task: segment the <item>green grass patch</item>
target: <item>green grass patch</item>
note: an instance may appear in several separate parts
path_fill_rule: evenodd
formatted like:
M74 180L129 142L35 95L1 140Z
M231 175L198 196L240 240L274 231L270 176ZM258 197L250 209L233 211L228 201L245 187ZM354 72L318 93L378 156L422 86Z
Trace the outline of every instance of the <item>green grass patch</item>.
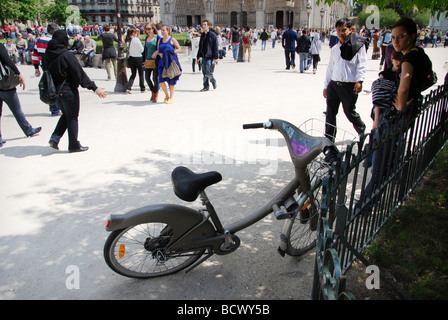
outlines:
M369 247L367 251L367 257L381 269L384 268L394 275L398 282L404 283L406 298L419 300L428 299L438 299L443 300L448 299L448 170L448 151L445 147L439 154L429 173L422 179L417 189L387 223L379 237Z

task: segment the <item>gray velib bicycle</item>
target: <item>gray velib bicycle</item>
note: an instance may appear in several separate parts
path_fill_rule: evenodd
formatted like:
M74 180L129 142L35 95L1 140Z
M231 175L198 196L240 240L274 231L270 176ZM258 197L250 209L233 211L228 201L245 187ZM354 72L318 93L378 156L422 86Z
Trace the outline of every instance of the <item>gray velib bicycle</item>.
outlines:
M267 122L242 125L244 129L264 128L279 131L286 141L295 170L294 178L271 200L254 212L229 226L223 226L212 204L206 194L205 189L222 180L221 174L215 171L197 174L185 167L176 167L172 173L172 181L175 194L184 201L194 202L199 196L205 209L196 210L183 206L171 204L150 205L122 214L109 216L106 225L106 231L112 231L105 242L104 257L107 264L114 271L124 276L136 278L149 278L171 274L187 268L187 272L203 262L214 254L225 255L233 252L240 246L240 240L236 233L254 224L273 212L277 220L285 220L281 234L279 250L280 254L296 256L303 254L315 246L318 217L319 201L316 196L322 184L322 176L317 174L318 170L309 171L310 163L318 156L323 154L334 154L335 146L330 140L324 137L312 137L286 121L273 119Z

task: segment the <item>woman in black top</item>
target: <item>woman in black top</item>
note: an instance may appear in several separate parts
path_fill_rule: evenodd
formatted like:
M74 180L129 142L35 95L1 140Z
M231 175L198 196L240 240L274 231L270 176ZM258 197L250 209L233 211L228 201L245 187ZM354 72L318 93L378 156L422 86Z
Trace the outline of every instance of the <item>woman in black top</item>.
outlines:
M53 38L48 44L46 55L48 69L53 79L56 88L60 90L59 101L63 114L59 120L55 129L50 139L49 143L52 148L58 149L58 144L65 131L68 130L69 141L68 148L70 152L79 152L88 150L88 147L81 146L78 140L78 119L80 107L80 101L78 89L79 85L95 92L99 97L103 98L107 96L102 89L97 87L93 81L91 81L73 54L67 50L68 42L68 38L67 33L63 30L58 30L53 34Z
M406 18L401 18L392 28L392 42L396 51L404 53L401 66L401 76L395 106L398 111L405 111L409 106L418 107L421 102L421 94L424 83L432 69L432 65L431 61L422 48L416 46L417 33L417 28L415 23L412 19Z
M36 134L41 131L41 127L33 128L26 119L21 107L20 101L17 93L16 88L6 90L0 90L0 118L1 118L3 102L7 104L14 116L19 125L26 136L30 137ZM24 80L18 69L12 61L6 49L3 44L0 44L0 62L5 66L9 66L13 72L19 75L20 82L20 86L25 90L25 85ZM2 138L1 131L0 132L0 147L2 147L5 142Z

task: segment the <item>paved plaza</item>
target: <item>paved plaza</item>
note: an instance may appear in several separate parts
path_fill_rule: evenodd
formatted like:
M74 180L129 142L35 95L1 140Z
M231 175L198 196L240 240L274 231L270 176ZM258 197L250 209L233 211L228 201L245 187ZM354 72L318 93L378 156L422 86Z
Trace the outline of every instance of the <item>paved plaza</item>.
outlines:
M252 50L251 63L235 63L230 52L216 67L217 89L202 93L202 73L192 73L191 62L185 53L179 55L183 73L177 85L173 104L163 104L163 91L159 96L159 104L149 103L150 93L140 93L136 78L132 94L114 93L115 81L107 82L105 69L85 68L86 73L109 94L102 100L90 91L80 88L81 102L79 141L91 149L82 153L67 153L67 134L62 138L58 152L47 145L58 119L49 115L48 106L39 101L37 85L39 78L32 78L33 66L18 66L25 77L26 90L18 89L20 100L28 121L35 127L42 126L40 134L31 138L25 137L7 106L3 105L1 128L6 143L0 150L0 256L0 299L232 299L237 300L250 299L309 299L313 273L314 251L300 258L281 257L277 251L282 223L270 215L258 223L240 232L241 246L234 254L213 257L187 274L180 272L171 276L147 280L129 279L116 274L108 268L103 259L103 245L109 233L104 230L105 216L156 203L177 203L199 209L201 203L184 203L174 195L169 174L179 164L200 172L218 170L223 176L223 181L207 189L209 197L225 225L238 220L256 209L273 196L288 182L293 172L286 146L279 133L266 130L242 130L242 124L266 121L271 118L283 119L298 125L310 118L324 119L325 101L322 96L323 82L330 51L327 41L323 46L317 74L308 71L301 75L298 70L285 70L284 53L281 45L261 51L259 42ZM438 47L425 50L432 60L441 84L445 75L443 65L448 59L448 48ZM370 130L371 94L365 91L359 95L357 109ZM369 60L364 90L369 90L378 73L379 60ZM354 130L340 110L337 125L354 134ZM79 287L70 286L74 269L79 271Z

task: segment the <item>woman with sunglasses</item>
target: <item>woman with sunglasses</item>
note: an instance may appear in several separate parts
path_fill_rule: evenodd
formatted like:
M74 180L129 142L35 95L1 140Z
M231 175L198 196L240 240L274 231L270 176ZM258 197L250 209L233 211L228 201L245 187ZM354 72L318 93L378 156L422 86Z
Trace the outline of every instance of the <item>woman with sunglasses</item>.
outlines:
M143 63L146 81L151 91L152 94L150 102L157 103L158 98L158 94L160 87L158 79L158 69L157 67L158 63L158 59L152 55L157 51L157 46L158 40L162 38L158 36L158 32L155 26L151 24L147 24L145 28L145 32L146 36L144 49L143 56Z

